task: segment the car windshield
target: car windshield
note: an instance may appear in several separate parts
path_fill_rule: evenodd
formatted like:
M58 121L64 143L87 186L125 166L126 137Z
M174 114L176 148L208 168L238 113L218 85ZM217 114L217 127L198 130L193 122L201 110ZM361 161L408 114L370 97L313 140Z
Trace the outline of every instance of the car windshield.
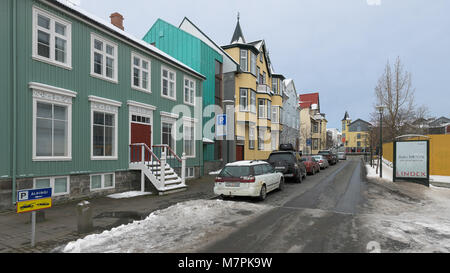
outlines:
M235 177L250 176L251 174L251 167L249 166L225 166L219 175L221 177Z
M268 160L269 162L286 161L293 161L295 160L294 156L290 153L275 153L270 155Z
M313 158L315 158L317 160L322 160L322 156L313 156Z

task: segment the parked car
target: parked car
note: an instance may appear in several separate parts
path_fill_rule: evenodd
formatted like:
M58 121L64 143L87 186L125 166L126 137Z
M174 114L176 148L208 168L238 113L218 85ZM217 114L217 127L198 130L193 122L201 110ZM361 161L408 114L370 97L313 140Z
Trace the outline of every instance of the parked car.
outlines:
M226 164L215 180L214 193L223 197L244 196L257 197L261 200L265 199L268 192L278 189L283 189L284 185L284 178L282 173L276 172L274 168L268 163L264 161L238 161L236 162Z
M338 152L337 155L338 155L338 159L341 160L346 160L346 153L344 152Z
M302 160L306 168L308 174L312 174L313 175L316 173L320 172L320 166L313 156L304 156L303 155Z
M322 150L318 152L319 155L323 155L328 161L330 165L335 165L337 162L337 156L332 151L328 150Z
M306 177L307 171L306 173L306 168L302 161L299 153L294 151L273 151L270 155L266 162L270 163L274 167L276 171L282 173L285 178L289 178L299 183L301 183L304 177Z
M327 159L322 155L314 155L313 158L318 162L321 169L325 169L329 167L329 164Z

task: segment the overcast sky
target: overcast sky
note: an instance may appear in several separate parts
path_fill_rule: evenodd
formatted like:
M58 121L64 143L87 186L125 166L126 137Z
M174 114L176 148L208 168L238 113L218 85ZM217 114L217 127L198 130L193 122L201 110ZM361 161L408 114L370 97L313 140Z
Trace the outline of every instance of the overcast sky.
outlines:
M412 79L416 92L416 104L428 106L433 117L450 116L450 15L450 1L446 0L282 0L275 1L253 0L246 1L234 0L189 0L98 0L92 1L78 0L82 8L102 18L109 20L109 15L114 12L120 12L124 17L125 30L141 39L159 17L177 27L185 16L195 23L198 27L219 45L229 44L236 24L237 13L240 12L240 20L243 33L247 42L265 39L275 71L293 79L299 93L319 92L321 111L326 114L330 128L341 128L341 121L346 110L354 121L358 118L369 120L369 115L375 102L374 89L387 61L393 62L398 55L407 70L412 73Z

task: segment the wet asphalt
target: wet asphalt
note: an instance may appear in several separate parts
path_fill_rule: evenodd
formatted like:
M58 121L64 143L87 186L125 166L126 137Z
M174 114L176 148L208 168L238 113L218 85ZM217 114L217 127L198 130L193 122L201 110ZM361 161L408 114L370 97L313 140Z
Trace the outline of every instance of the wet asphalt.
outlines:
M364 202L364 193L366 186L364 167L361 157L348 157L346 161L341 161L337 164L328 168L313 176L309 176L301 184L287 183L284 190L270 193L262 204L267 204L275 208L250 222L220 241L215 242L199 251L209 253L263 253L267 252L292 253L300 252L313 253L356 253L367 252L368 239L364 237L364 231L360 229L360 224L357 216ZM235 201L252 202L258 202L253 200L244 198L236 198Z

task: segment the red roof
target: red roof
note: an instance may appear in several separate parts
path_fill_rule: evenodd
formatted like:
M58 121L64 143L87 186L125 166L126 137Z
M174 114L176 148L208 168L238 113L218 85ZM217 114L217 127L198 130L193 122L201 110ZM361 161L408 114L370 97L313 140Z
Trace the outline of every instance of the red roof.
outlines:
M308 108L313 104L317 104L319 107L319 93L311 93L307 94L301 94L300 97L300 105L301 109Z

